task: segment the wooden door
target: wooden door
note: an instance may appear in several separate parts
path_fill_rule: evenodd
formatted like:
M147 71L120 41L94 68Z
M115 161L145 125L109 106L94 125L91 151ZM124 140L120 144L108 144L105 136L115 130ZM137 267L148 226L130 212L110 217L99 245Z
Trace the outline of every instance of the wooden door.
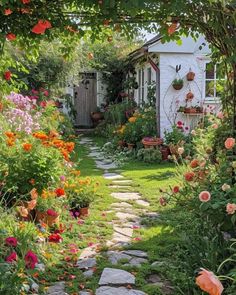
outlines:
M77 112L76 121L76 126L86 127L90 127L92 126L91 115L90 117L91 113L92 112L96 111L97 105L97 84L96 73L81 73L81 80L80 84L76 87L75 86L74 97L75 108Z

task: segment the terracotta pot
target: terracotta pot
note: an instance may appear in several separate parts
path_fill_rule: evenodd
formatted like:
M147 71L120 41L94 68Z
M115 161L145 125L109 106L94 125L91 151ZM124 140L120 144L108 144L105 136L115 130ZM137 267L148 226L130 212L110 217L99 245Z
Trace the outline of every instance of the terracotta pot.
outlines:
M191 108L185 108L184 111L184 113L190 113L191 112Z
M196 108L190 108L190 113L197 113L197 112Z
M168 160L168 156L170 155L170 151L168 147L163 146L159 148L161 149L160 150L162 155L162 159L163 161Z
M89 207L83 207L85 208L80 208L79 213L80 211L80 217L84 216L88 216L89 214Z
M128 149L131 150L134 148L135 144L132 144L128 143L127 146L128 144Z
M103 114L100 112L92 112L91 115L91 119L95 122L97 122L103 119Z
M183 84L172 84L172 85L175 90L179 90L183 88Z
M194 98L194 94L190 91L189 91L186 96L186 100L192 100Z
M49 227L53 225L54 224L58 224L59 222L59 216L51 216L49 215L45 212L36 211L36 216L35 218L37 222L43 222L49 226Z
M193 81L195 77L195 73L191 71L187 74L186 79L187 77L187 81Z

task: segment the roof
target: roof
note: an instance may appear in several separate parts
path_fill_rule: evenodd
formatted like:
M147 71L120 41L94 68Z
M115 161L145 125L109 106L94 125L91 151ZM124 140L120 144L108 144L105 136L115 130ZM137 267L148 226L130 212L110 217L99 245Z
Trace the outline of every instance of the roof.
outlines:
M161 40L162 36L159 34L157 35L151 39L146 42L143 46L135 50L129 54L129 57L133 58L135 58L133 59L138 58L139 55L143 55L141 54L148 49L148 47L157 42L160 40Z

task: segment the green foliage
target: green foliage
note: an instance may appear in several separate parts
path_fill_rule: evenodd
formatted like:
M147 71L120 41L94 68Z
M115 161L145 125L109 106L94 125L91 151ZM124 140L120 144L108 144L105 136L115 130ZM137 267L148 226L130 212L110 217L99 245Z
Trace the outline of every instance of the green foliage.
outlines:
M146 163L160 163L162 159L162 157L161 153L159 149L151 148L147 148L149 149L142 149L138 150L137 155L137 159Z
M173 127L172 125L172 130L170 131L166 131L165 129L164 136L165 144L168 145L172 144L176 145L181 142L183 141L185 142L187 138L187 137L184 133L182 129L178 128L175 124Z

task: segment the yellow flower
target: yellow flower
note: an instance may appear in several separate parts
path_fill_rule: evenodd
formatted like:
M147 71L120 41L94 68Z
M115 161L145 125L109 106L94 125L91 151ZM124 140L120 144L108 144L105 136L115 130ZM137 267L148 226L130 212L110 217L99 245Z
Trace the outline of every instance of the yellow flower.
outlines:
M131 117L127 120L131 123L133 123L138 119L135 117Z

